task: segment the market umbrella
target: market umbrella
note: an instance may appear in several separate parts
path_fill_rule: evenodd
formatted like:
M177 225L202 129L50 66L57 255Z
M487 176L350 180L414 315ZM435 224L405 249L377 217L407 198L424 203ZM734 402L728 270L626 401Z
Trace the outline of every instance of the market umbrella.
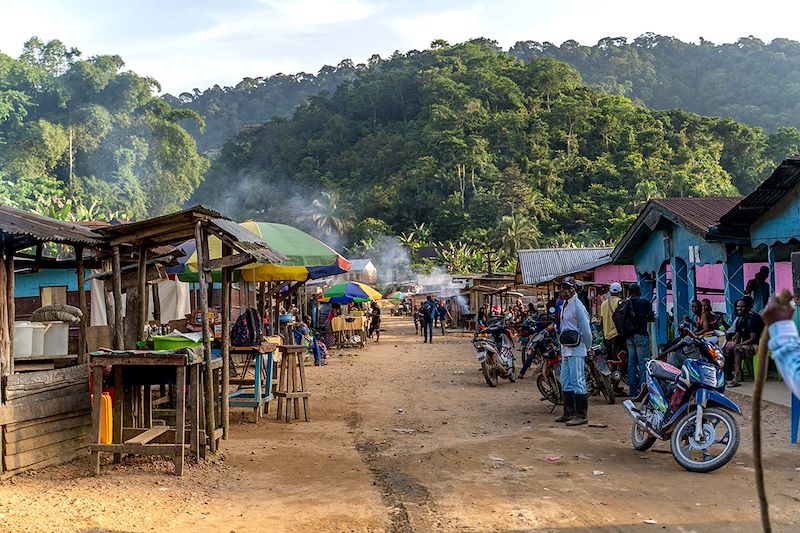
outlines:
M385 299L390 300L402 301L406 299L406 294L402 292L398 291L395 291L385 297Z
M351 302L360 303L372 300L379 300L383 298L380 293L374 289L362 283L349 281L335 285L323 293L320 298L320 302L328 302L333 303L346 304Z
M242 279L249 282L292 281L304 282L310 279L316 279L348 272L351 264L334 250L317 239L299 229L284 224L248 221L239 224L261 238L274 250L288 259L278 264L257 264L247 265L238 269ZM190 241L181 246L186 254L183 271L177 276L184 281L197 281L197 260L195 241ZM221 254L221 243L215 236L209 239L209 254L211 259L219 258Z

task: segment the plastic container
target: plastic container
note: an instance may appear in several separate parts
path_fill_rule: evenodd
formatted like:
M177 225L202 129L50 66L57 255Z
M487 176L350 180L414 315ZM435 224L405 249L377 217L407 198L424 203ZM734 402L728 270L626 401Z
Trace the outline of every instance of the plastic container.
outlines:
M185 337L171 336L154 336L153 339L155 350L176 350L188 347L196 347L202 345L202 340L194 341Z
M44 348L44 336L46 327L40 323L25 321L18 321L14 323L14 357L27 357L43 354Z
M69 323L58 321L40 322L44 327L44 342L42 355L49 356L58 356L69 354L68 347Z

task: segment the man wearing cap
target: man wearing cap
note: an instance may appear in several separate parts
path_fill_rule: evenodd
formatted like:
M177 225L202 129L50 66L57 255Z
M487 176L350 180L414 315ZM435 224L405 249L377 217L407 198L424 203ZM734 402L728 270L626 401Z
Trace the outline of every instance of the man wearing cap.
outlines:
M562 358L560 378L562 390L564 414L555 421L564 422L570 426L574 426L588 423L588 392L585 376L585 360L592 342L589 314L584 305L576 294L577 284L573 277L566 277L561 281L559 292L564 302L561 312L559 328L559 339L561 343Z
M622 288L620 283L615 282L610 285L609 292L609 297L601 303L600 312L602 326L607 353L610 358L615 358L620 351L624 350L624 341L617 330L613 320L612 315L617 309L622 301L621 298Z

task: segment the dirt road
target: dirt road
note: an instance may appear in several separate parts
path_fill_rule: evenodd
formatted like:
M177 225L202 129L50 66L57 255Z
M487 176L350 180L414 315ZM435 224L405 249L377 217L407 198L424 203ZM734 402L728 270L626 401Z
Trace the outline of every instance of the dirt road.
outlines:
M608 426L571 429L552 422L549 406L541 402L530 379L489 389L475 365L469 337L452 334L425 345L414 334L410 322L387 317L380 345L372 343L364 350L334 351L328 366L308 368L313 422L285 424L270 418L256 426L236 411L232 419L232 437L214 461L190 466L182 479L171 476L171 462L129 458L117 467L105 463L100 478L89 477L87 459L0 483L0 532L120 532L181 531L192 532L409 531L600 531L751 532L759 529L750 447L749 412L740 420L744 433L739 453L728 467L708 475L690 474L677 465L663 443L645 454L634 451L629 444L630 421L620 405L601 405L599 397L590 400L590 421ZM772 407L767 410L766 475L773 519L777 531L800 531L800 451L788 444L787 412ZM558 462L546 463L545 456L562 455Z

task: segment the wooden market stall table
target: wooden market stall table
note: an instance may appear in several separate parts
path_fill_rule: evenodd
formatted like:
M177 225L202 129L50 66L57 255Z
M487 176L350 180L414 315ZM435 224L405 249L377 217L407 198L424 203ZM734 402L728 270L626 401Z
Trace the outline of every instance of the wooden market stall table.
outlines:
M200 392L200 371L203 362L202 349L183 348L175 351L153 351L141 350L113 351L107 350L91 353L93 403L91 443L90 447L92 473L97 476L100 471L100 453L114 453L115 462L119 462L121 454L174 456L175 475L182 475L184 462L186 429L187 373L188 378L189 420L189 447L196 457L200 457ZM171 381L173 375L175 380L175 426L153 426L151 411L151 385L162 384ZM112 443L100 445L100 427L103 367L111 366L114 378L114 397ZM123 400L126 389L144 385L145 420L139 420L139 427L123 427ZM174 443L163 442L173 435Z
M367 317L363 316L337 316L332 319L331 326L335 336L337 346L359 346L363 347L366 343L367 325Z
M265 343L258 346L249 346L237 347L231 346L229 350L231 355L244 355L245 359L240 372L241 378L233 378L229 380L231 385L245 386L247 388L234 391L229 394L229 407L253 408L256 424L264 413L264 406L273 399L272 388L274 352L276 348L275 344ZM252 362L254 369L254 379L247 379L246 375Z

